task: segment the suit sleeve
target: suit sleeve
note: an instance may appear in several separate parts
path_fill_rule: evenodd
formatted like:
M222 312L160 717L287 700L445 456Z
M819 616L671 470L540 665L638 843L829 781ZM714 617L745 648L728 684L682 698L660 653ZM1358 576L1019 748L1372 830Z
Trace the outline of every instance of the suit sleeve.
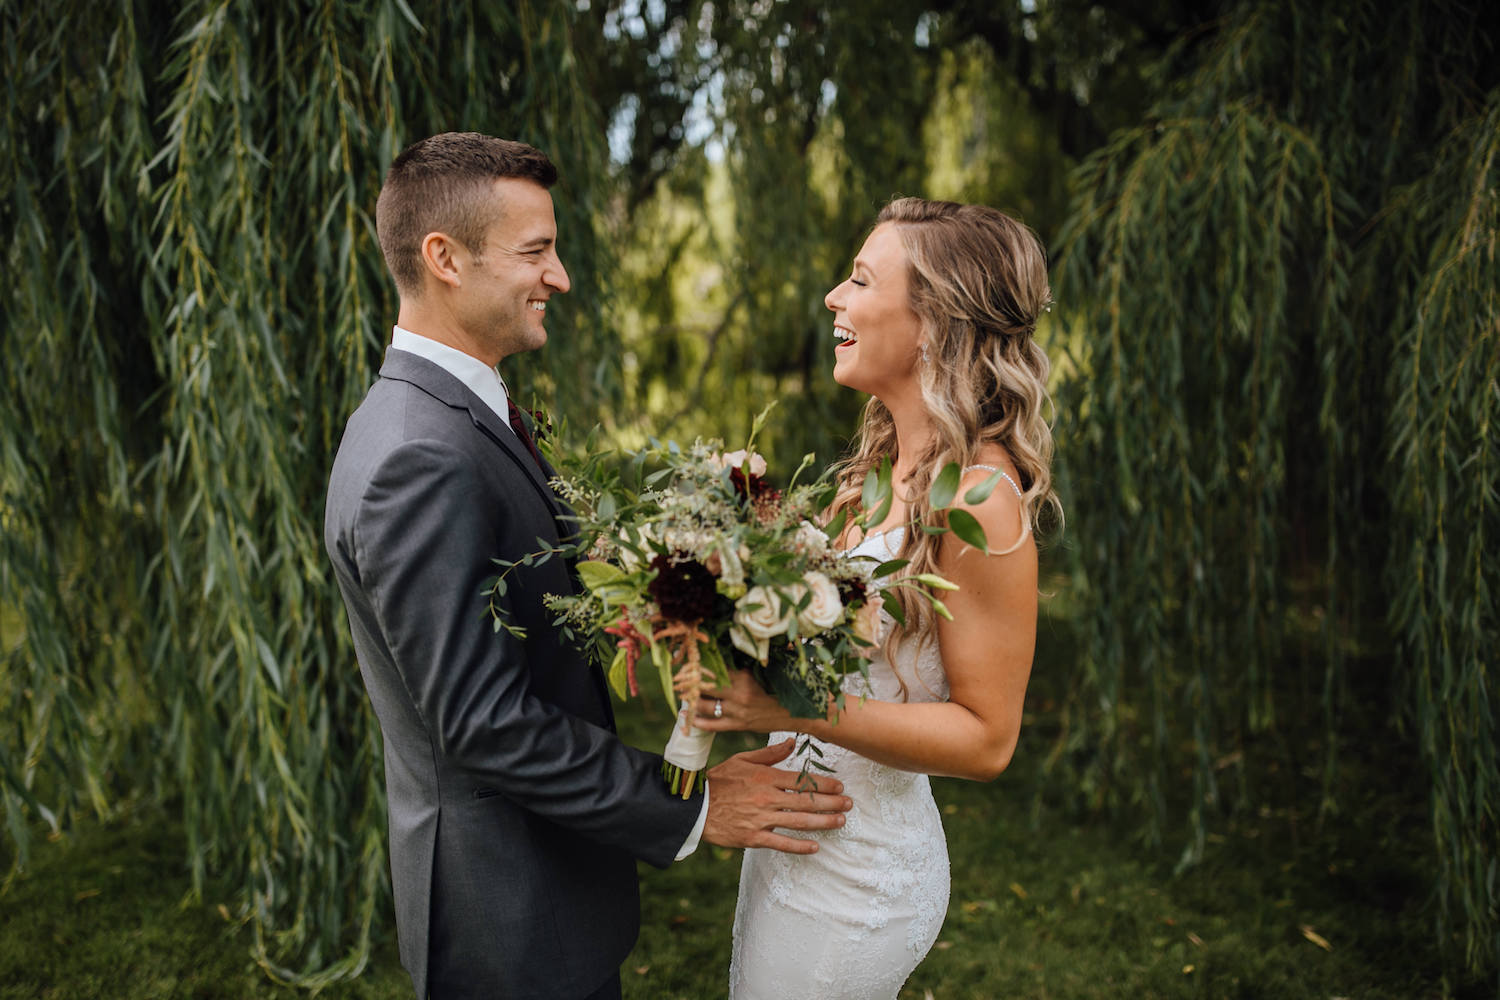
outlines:
M624 744L616 736L531 695L525 642L492 627L481 597L485 582L497 573L491 558L503 552L507 504L485 489L469 458L447 443L425 440L405 443L392 451L370 477L354 527L354 555L365 592L436 754L450 768L458 768L533 813L660 867L672 862L700 813L701 799L677 800L668 794L659 775L660 758Z

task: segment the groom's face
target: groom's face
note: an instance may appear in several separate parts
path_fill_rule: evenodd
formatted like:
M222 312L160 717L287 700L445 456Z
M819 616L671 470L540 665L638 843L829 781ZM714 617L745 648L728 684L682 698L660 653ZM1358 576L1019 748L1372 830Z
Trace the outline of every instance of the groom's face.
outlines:
M544 187L527 179L507 178L495 181L492 195L495 214L479 256L471 255L462 288L461 303L462 320L470 336L499 358L539 348L546 342L545 319L549 299L570 289L569 277L557 253L557 233L552 198Z

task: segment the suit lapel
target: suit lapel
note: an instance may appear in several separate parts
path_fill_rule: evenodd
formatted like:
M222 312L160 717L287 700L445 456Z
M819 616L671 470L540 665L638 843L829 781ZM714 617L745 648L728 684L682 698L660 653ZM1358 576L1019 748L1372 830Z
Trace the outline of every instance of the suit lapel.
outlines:
M522 471L547 502L555 517L558 512L558 501L547 483L551 471L544 474L513 430L483 402L474 397L474 404L468 410L475 426L501 448ZM465 392L472 396L465 386Z

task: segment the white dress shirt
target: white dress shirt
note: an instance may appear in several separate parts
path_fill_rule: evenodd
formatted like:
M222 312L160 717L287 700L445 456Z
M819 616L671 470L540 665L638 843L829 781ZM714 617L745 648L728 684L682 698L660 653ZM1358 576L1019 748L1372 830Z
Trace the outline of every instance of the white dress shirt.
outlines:
M392 347L419 356L441 367L467 386L498 415L505 426L509 427L508 391L497 369L464 352L398 326L393 326Z
M391 347L421 357L443 368L473 391L499 418L506 427L510 429L509 418L508 391L497 369L464 352L396 325L393 329ZM696 850L705 824L708 805L707 788L705 784L704 800L696 822L675 858L682 861Z

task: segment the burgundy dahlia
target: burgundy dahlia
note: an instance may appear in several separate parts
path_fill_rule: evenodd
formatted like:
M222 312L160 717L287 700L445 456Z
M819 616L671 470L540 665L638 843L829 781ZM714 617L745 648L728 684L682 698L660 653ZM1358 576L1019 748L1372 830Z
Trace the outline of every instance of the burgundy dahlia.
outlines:
M657 555L651 564L658 574L648 587L648 592L666 618L687 622L698 622L708 617L713 608L716 595L714 576L699 560L688 558L675 562L665 555Z

